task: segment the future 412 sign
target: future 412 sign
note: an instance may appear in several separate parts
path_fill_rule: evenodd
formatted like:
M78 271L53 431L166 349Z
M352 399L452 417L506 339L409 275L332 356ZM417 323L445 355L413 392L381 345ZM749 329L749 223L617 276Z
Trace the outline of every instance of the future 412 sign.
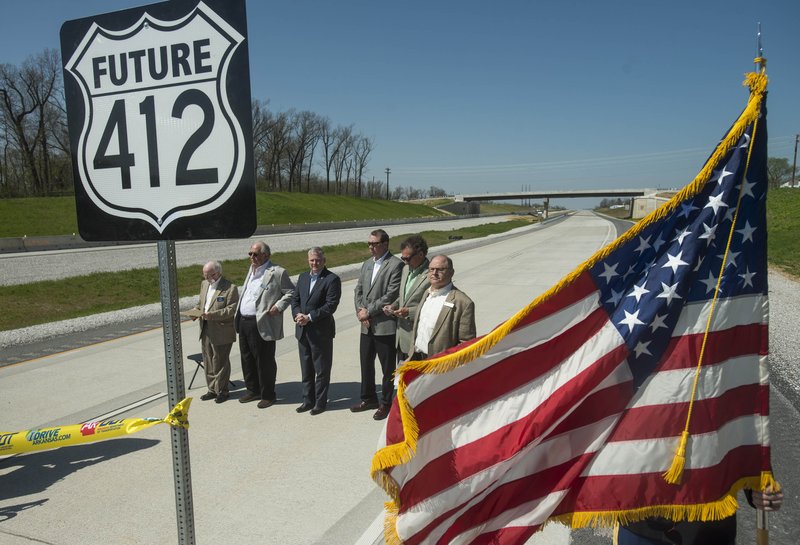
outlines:
M148 240L247 237L255 230L255 198L245 0L172 1L66 22L61 29L65 89L80 235L87 240Z

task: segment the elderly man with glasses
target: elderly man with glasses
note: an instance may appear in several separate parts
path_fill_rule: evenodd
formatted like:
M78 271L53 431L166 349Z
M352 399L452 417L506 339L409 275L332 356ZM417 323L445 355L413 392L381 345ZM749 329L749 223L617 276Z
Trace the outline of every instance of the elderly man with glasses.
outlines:
M277 369L275 356L276 341L284 337L282 312L288 309L295 287L285 269L272 263L270 248L263 242L255 242L248 253L250 265L242 290L242 294L235 315L234 324L239 337L239 344L243 374L247 393L238 400L242 403L259 400L257 407L261 409L271 406L276 400L275 388Z
M199 398L204 401L214 399L216 403L222 403L229 398L229 380L231 369L229 356L236 337L233 323L233 319L239 298L238 288L222 276L221 264L217 261L209 261L202 269L204 279L201 284L199 301L195 309L200 314L200 337L203 360L205 364L205 374L208 391Z
M422 360L446 350L460 343L476 337L475 309L473 301L465 294L454 286L452 282L454 271L452 259L445 255L436 255L430 261L428 272L430 287L422 298L413 327L414 351L410 360Z

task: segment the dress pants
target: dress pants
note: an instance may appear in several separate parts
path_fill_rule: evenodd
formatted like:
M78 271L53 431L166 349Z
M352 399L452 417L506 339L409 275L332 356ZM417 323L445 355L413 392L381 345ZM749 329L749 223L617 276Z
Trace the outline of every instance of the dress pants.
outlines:
M316 338L311 342L308 335L303 335L298 341L298 346L301 370L303 393L303 403L312 405L316 409L326 410L332 365L333 337Z
M231 351L232 343L218 345L212 344L208 337L204 335L201 341L201 347L204 363L206 380L209 392L217 394L227 394L229 390L229 380L231 369L229 356Z
M390 407L392 400L394 387L393 376L396 365L396 352L395 335L375 335L370 332L360 335L361 390L361 400L369 402L379 401L380 405ZM382 373L382 393L380 401L377 397L375 382L375 360L376 354L380 362Z
M247 390L253 394L258 395L261 399L274 401L276 398L275 387L277 371L277 366L275 358L276 342L264 340L258 331L256 319L252 318L240 317L239 339L243 376Z

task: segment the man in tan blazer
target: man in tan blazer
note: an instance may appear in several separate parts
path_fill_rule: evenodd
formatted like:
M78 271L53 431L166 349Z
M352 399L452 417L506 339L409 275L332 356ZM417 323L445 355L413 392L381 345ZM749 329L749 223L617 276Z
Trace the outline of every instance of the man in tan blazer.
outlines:
M256 242L249 250L250 267L242 289L242 294L235 314L234 325L239 336L239 343L243 373L247 393L238 400L242 403L258 400L258 408L262 409L272 406L276 400L275 386L277 371L277 365L275 357L276 341L284 337L282 313L289 307L295 287L285 269L271 262L271 252L269 246L262 242Z
M403 241L400 246L401 250L400 259L407 265L403 268L401 276L399 295L392 304L384 307L384 312L388 315L396 317L397 321L396 343L399 362L407 360L410 354L414 353L412 332L419 305L423 296L429 288L428 270L429 262L427 258L428 246L424 238L419 235L412 235Z
M221 264L217 261L207 262L202 270L204 279L201 284L199 302L195 309L202 313L199 319L200 331L200 338L208 392L201 396L201 400L215 399L216 403L221 403L229 398L228 386L231 369L229 357L232 345L236 339L233 320L239 298L238 288L222 276Z
M430 287L421 301L413 327L414 351L410 359L415 360L426 359L458 344L476 337L475 311L473 301L451 283L454 273L452 260L447 255L437 255L430 260L429 269Z

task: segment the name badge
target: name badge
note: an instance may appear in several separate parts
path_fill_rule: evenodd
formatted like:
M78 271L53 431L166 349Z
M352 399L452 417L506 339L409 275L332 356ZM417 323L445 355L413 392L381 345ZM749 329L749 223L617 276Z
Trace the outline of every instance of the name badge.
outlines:
M450 308L454 308L454 303L445 301L443 304L445 306Z

